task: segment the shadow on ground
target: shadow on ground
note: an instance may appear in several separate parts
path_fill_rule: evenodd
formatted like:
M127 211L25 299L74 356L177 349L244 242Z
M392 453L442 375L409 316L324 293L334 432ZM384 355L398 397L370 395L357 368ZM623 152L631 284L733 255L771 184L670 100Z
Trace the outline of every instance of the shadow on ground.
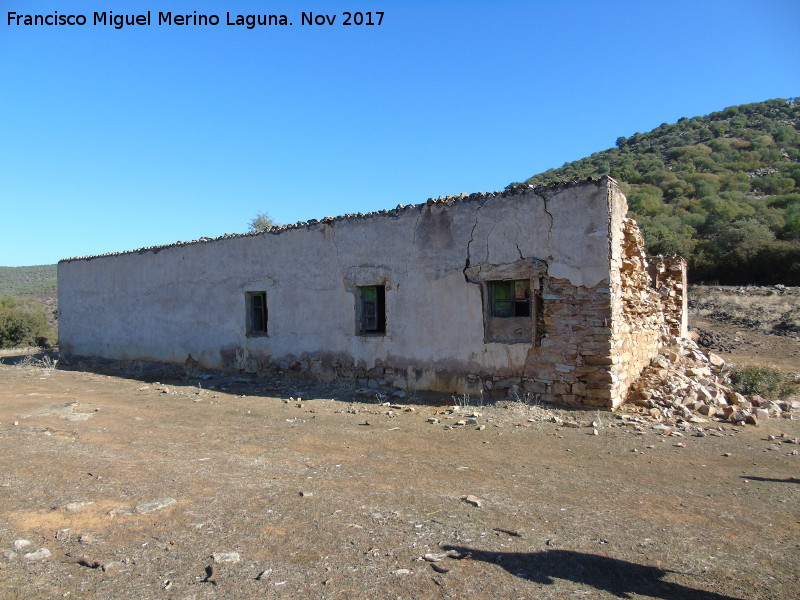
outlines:
M767 482L785 483L789 483L800 484L800 478L791 477L782 479L774 478L769 478L757 476L745 476L740 476L742 479L749 480Z
M215 370L178 364L139 360L128 360L62 355L57 351L38 351L34 349L20 349L18 353L13 349L0 355L0 364L15 366L27 366L66 371L76 371L123 378L149 384L155 383L195 387L245 396L266 396L287 400L301 397L306 399L327 398L346 403L356 402L381 404L387 402L405 405L450 406L463 403L463 398L470 398L461 394L419 390L404 391L392 388L371 389L351 380L332 381L312 378L300 373L289 371L278 374L270 372L258 373L224 370ZM494 396L481 397L461 406L475 408L508 400L508 396L500 394ZM557 406L561 412L582 411L585 407Z
M565 550L554 550L527 553L489 552L461 546L442 546L446 550L454 550L462 554L470 554L472 559L499 565L515 576L540 584L549 585L559 579L587 585L610 593L620 598L631 598L633 594L668 600L740 600L735 598L713 592L700 590L663 580L667 574L677 572L598 555Z
M289 371L283 374L265 373L256 374L232 371L214 370L184 365L135 360L120 360L95 357L65 356L56 351L40 351L33 348L7 351L0 356L0 363L12 366L26 366L65 371L76 371L123 378L149 384L155 383L196 387L245 396L267 396L286 400L300 396L304 398L328 398L347 403L354 402L371 403L398 402L404 404L421 404L437 406L454 404L454 394L423 391L412 391L399 396L386 389L381 390L359 387L355 381L333 382L306 377Z
M15 366L27 364L32 366L36 366L41 364L49 359L51 362L58 361L59 357L58 352L54 351L47 351L36 348L23 348L21 349L11 349L0 351L0 364Z

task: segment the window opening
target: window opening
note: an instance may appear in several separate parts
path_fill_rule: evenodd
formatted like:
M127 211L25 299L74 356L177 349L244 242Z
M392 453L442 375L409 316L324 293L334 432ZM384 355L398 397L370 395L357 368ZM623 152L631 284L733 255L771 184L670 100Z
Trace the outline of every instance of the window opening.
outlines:
M490 309L491 316L503 318L514 317L531 317L531 291L530 280L513 280L511 281L489 281Z
M359 287L360 305L360 332L363 334L383 334L386 330L385 305L385 286L369 286Z
M267 315L266 292L246 292L247 308L247 333L267 333Z

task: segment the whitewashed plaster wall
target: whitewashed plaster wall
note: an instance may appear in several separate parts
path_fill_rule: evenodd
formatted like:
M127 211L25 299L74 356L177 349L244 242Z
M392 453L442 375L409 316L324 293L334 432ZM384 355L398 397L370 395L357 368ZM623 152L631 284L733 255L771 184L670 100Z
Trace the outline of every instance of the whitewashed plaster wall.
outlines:
M322 373L331 371L331 365L347 363L366 370L380 364L397 372L396 385L459 392L473 389L476 375L521 377L532 343L484 343L482 286L464 274L524 264L531 258L545 265L544 279L555 278L581 289L609 286L612 238L618 242L619 235L611 231L624 214L624 198L609 178L598 181L462 198L456 197L364 215L348 216L277 229L270 232L171 245L103 256L65 259L58 266L59 333L62 350L77 355L183 363L190 355L205 367L255 369L305 359ZM386 335L379 336L356 335L356 286L386 284ZM246 291L267 291L268 336L246 336Z

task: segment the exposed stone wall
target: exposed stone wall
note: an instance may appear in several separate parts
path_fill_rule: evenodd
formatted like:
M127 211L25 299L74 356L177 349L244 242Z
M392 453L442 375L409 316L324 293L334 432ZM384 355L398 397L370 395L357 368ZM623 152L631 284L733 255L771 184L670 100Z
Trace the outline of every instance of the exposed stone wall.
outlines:
M654 287L659 293L661 297L661 306L670 334L674 337L686 338L688 334L688 294L686 261L681 256L657 256L650 258L649 273Z
M609 338L611 331L610 291L605 281L591 288L576 286L567 280L554 278L546 281L542 295L544 336L539 347L530 348L526 361L522 389L526 392L538 394L539 400L569 404L608 406L611 393L609 367L611 363Z
M626 217L621 224L621 244L617 258L612 264L612 311L611 360L612 406L617 406L626 400L629 389L643 370L658 353L662 346L669 344L673 338L685 335L687 323L686 282L686 263L681 257L656 257L650 265L645 254L644 241L635 221Z

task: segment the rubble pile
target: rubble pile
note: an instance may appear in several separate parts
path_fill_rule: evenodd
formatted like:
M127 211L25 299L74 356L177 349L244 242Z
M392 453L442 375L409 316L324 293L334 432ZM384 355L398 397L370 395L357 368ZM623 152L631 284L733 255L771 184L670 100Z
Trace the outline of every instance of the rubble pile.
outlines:
M741 338L737 337L731 340L731 336L716 332L712 332L696 327L691 327L691 335L702 348L714 349L723 352L729 352L737 347L736 342L741 342Z
M739 425L746 424L757 425L765 419L779 417L791 418L791 411L800 409L800 402L768 400L756 395L747 397L733 390L724 368L725 362L721 357L702 349L690 339L675 338L674 343L651 360L650 366L646 367L629 391L628 401L645 408L652 420L672 422L683 420L700 423L716 419L724 420Z

